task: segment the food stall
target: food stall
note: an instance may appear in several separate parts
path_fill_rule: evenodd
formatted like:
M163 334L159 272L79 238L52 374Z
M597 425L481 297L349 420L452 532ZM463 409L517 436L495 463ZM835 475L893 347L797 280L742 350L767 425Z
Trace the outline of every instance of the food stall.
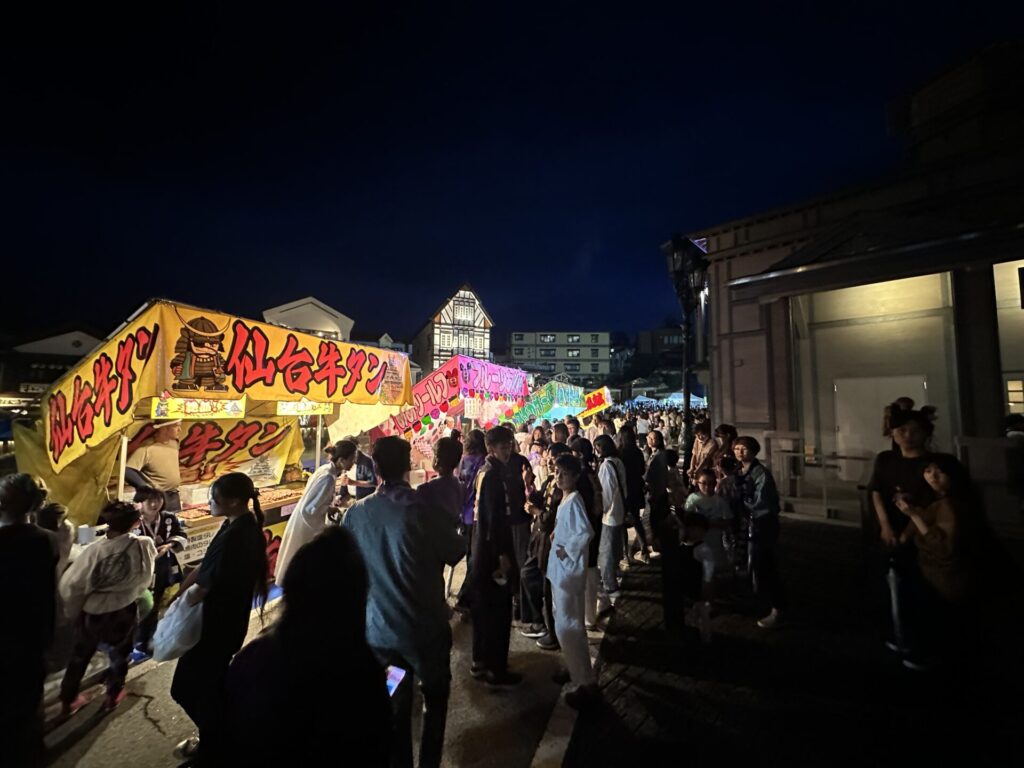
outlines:
M497 365L484 360L463 356L455 356L412 387L413 404L390 417L370 432L371 441L390 434L406 438L414 448L413 463L429 462L433 455L433 446L449 427L463 429L466 423L485 429L512 418L525 403L528 394L527 375L524 371Z
M225 314L161 300L149 301L43 396L43 418L34 429L19 426L17 455L18 469L44 478L52 498L68 507L70 520L77 525L93 526L102 507L113 497L131 498L124 481L126 458L153 436L154 420L182 420L179 447L181 517L188 527L189 543L183 561L200 561L221 520L209 516L209 487L216 478L229 472L245 472L260 490L261 506L266 514L268 551L272 564L286 520L303 490L299 418L325 419L349 435L368 429L412 402L409 362L405 354L330 339Z
M512 415L511 420L515 423L532 425L540 419L559 420L569 416L574 416L584 411L586 407L583 388L578 386L557 381L550 381L535 391L527 400L524 406Z

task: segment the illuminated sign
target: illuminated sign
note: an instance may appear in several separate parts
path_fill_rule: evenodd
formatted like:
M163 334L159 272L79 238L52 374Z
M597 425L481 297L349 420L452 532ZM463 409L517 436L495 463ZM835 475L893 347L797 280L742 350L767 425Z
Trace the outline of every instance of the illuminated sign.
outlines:
M151 407L151 417L167 419L226 419L241 418L245 416L246 406L246 397L244 396L237 400L218 400L198 398L183 398L173 397L166 394L158 398L153 399Z
M300 416L321 415L333 415L334 409L334 403L323 403L310 401L305 399L298 401L279 401L277 404L277 415L296 415Z

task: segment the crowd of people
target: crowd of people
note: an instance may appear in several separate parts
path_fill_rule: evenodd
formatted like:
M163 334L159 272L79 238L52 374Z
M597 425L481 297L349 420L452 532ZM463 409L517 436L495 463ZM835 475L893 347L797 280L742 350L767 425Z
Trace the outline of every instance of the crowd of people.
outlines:
M203 608L200 640L178 660L170 693L196 725L196 733L176 748L183 762L196 765L264 765L316 755L343 737L363 765L413 765L412 685L418 685L424 702L418 764L441 765L451 680L452 607L472 623L471 677L494 689L522 683L509 656L513 627L543 650L562 653L566 704L583 711L600 701L587 635L616 609L624 570L660 557L665 628L678 633L690 622L709 643L712 602L740 576L747 577L765 612L756 624L766 630L780 626L788 605L779 569L780 499L770 469L759 461L760 444L727 424L695 423L689 452L675 414L605 412L581 424L577 419L449 433L434 445L433 479L414 489L409 484L411 444L397 437L380 438L371 448L375 481L361 480L356 501L343 510L337 483L365 457L351 439L327 447L327 463L313 474L287 525L274 575L283 592L283 615L243 650L253 605L263 611L270 582L258 490L244 473L225 474L212 485L210 512L225 519L199 566L185 577L175 598ZM15 686L2 705L3 742L15 765L39 761L39 708L47 651L56 621L72 621L74 640L61 688L62 715L69 716L86 703L79 686L92 655L102 646L110 657L103 708L112 709L123 699L126 669L134 653L148 656L163 594L179 576L174 552L185 546L185 533L160 492L140 489L135 504L113 502L104 509L105 537L72 555L70 529L59 506L46 503L46 488L26 474L0 480L0 567L9 584L16 579L16 625L0 635L2 675ZM983 532L969 478L956 458L929 450L933 413L902 401L887 410L884 428L894 447L878 456L869 492L894 604L891 646L912 670L932 664L950 638L949 628L974 587ZM259 714L272 709L303 737L271 743L256 738ZM466 575L451 609L445 571L466 558ZM338 696L360 702L358 714L340 721L331 715ZM309 665L302 657L315 647L330 647L332 663Z

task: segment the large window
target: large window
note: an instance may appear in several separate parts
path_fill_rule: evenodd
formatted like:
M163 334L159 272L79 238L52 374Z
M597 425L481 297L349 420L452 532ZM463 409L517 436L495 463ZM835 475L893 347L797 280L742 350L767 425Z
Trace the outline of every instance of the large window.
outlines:
M569 334L567 338L567 343L576 344L580 343L580 334Z
M440 344L442 348L450 348L452 345L452 336L450 332L444 331L440 335Z
M524 334L522 333L514 333L513 336L514 341L520 341L520 342L524 340Z
M599 348L591 348L590 353L591 358L597 358L600 356L600 352Z
M581 350L577 348L571 348L567 350L567 356L570 358L577 358L581 356Z
M595 363L591 363L590 368L592 373L596 373L599 372L599 364Z
M580 372L580 363L566 363L564 367L567 372Z
M1020 378L1018 379L1007 379L1006 384L1008 406L1010 414L1024 414L1024 379Z
M513 355L516 356L523 356L524 354L524 348L522 347L517 347L513 348Z
M539 351L539 356L542 357L552 357L552 358L556 356L556 350L553 348L541 348Z
M591 334L590 336L590 340L592 344L595 344L599 342L599 334Z
M540 334L540 343L556 343L556 334Z

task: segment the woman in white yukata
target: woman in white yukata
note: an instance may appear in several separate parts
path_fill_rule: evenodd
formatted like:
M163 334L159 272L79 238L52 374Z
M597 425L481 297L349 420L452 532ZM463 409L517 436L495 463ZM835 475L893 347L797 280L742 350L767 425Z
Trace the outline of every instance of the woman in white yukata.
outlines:
M599 699L600 695L590 657L589 643L585 626L585 602L589 545L594 532L588 518L584 502L576 487L583 469L577 457L562 454L557 460L555 478L563 497L557 511L547 578L551 582L555 632L562 649L571 681L575 688L566 695L566 703L578 709Z
M292 558L301 547L310 541L326 527L328 513L334 501L336 490L336 480L354 466L358 446L350 440L342 440L324 449L329 461L318 468L308 481L303 493L290 516L281 542L273 572L274 581L279 585L283 584L284 576Z

